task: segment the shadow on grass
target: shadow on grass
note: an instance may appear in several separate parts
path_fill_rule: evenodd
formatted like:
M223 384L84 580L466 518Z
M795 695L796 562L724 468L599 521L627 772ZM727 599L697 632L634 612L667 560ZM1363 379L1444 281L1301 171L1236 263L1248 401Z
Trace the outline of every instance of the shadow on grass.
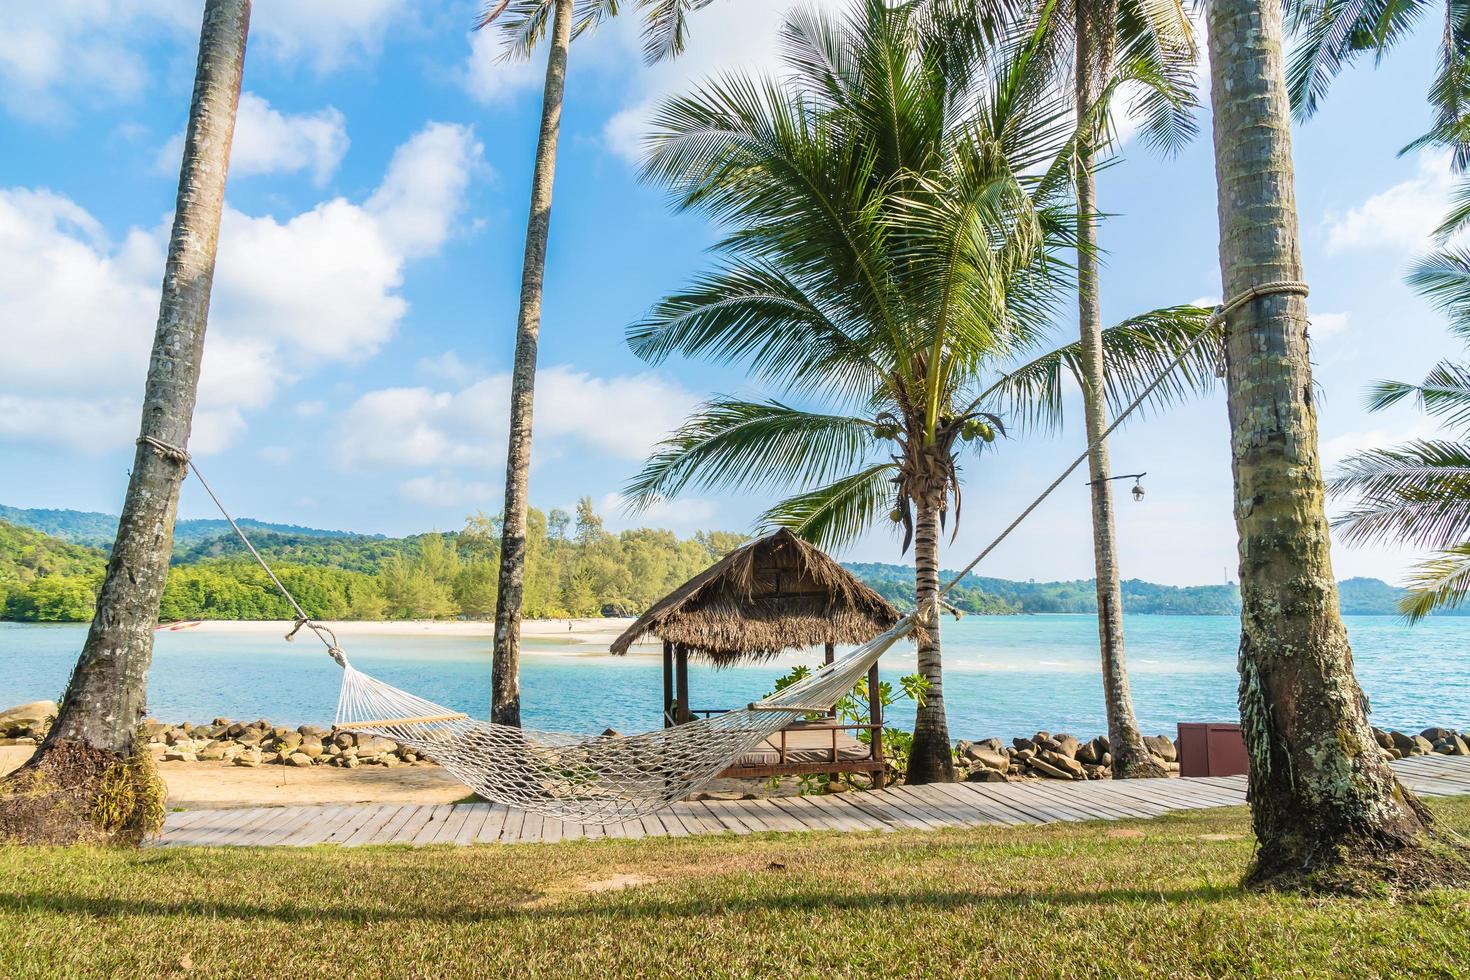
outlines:
M794 894L713 899L706 897L661 900L622 893L618 896L588 896L551 905L528 905L542 895L525 891L515 898L500 896L505 905L492 908L341 907L324 900L307 905L271 906L195 898L172 901L83 897L37 891L0 893L0 912L80 914L90 916L186 916L293 924L329 921L363 925L381 922L406 923L476 924L523 919L570 920L615 914L620 918L692 917L719 914L806 912L893 912L913 909L995 911L1098 904L1130 903L1157 907L1158 903L1214 902L1243 894L1237 885L1171 889L1101 889L1093 891L1052 891L994 894L926 889L912 893L856 894L832 891L799 891ZM383 889L392 893L391 881Z

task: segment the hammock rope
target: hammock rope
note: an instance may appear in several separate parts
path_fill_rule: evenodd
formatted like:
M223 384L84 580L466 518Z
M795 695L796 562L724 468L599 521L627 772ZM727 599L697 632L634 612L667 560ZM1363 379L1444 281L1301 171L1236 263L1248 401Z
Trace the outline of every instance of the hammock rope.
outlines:
M597 824L618 823L654 813L708 785L733 762L772 735L814 711L826 710L847 694L888 649L914 630L920 617L943 607L945 596L1028 517L1088 458L1231 313L1253 300L1272 294L1308 294L1306 283L1279 280L1252 287L1214 309L1205 326L1084 451L936 595L928 608L915 610L884 633L759 702L695 722L633 736L607 735L594 737L537 731L483 722L393 686L360 671L350 663L332 630L311 618L259 552L204 477L187 450L147 435L137 442L193 473L247 550L297 615L288 642L305 627L315 634L344 672L335 721L337 728L390 739L427 756L486 799L563 820Z

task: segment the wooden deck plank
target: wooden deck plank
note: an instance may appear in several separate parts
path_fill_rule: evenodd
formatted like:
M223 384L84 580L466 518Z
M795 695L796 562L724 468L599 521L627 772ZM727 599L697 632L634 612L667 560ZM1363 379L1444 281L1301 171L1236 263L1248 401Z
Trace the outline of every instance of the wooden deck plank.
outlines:
M417 807L397 829L388 842L395 844L412 844L421 830L432 818L434 814L434 806L430 804L425 804Z
M532 811L527 811L521 826L519 835L516 840L522 843L533 843L540 842L543 838L542 834L545 818L542 814Z
M985 798L1004 812L1014 815L1016 824L1033 824L1045 822L1044 811L1039 814L1033 801L1028 804L1031 796L1020 793L1021 784L1008 783L1004 784L966 783L966 787Z
M893 829L934 829L934 824L922 818L896 802L897 797L891 795L891 790L876 790L853 795L850 801L853 806L858 808L875 820Z
M999 803L990 796L977 788L977 784L966 783L944 784L941 789L962 800L965 805L974 809L984 823L991 825L1016 825L1031 822L1016 810Z
M1039 781L1030 787L1045 797L1049 797L1058 812L1069 815L1068 819L1084 821L1122 819L1130 815L1114 808L1111 804L1092 793L1085 792L1081 781L1053 784L1048 781Z
M468 845L474 842L480 829L489 817L492 811L492 805L488 803L475 803L466 806L472 811L454 836L453 843L460 846Z
M820 795L811 798L812 804L827 811L840 828L845 830L849 829L861 832L868 831L892 831L892 827L858 807L852 801L853 792L836 795Z
M425 821L420 825L411 842L415 846L428 844L433 841L451 815L454 808L452 804L436 804L431 807Z
M486 843L494 843L499 841L509 812L508 808L499 803L491 805L484 821L476 830L473 842L477 844Z
M805 831L823 831L840 829L829 815L815 806L808 797L800 796L774 798L771 802L781 809Z
M212 846L231 845L236 834L255 823L270 818L275 808L256 807L237 810L221 810L215 818L196 824L195 831L191 836L193 844L197 846Z
M405 804L399 808L395 814L378 828L364 844L370 845L382 845L391 842L398 831L422 806L418 804Z
M365 844L447 842L529 842L574 839L672 837L730 832L868 831L1079 820L1145 818L1172 811L1244 804L1246 780L1239 776L1159 780L1042 781L943 784L846 793L749 800L684 802L645 818L607 826L576 824L491 804L307 805L194 810L168 815L162 832L147 846L308 846L320 843ZM1470 758L1435 755L1394 761L1393 768L1404 784L1424 795L1470 794Z
M377 808L364 819L355 824L355 829L342 842L344 846L359 846L368 842L387 824L407 808L404 804L397 806L382 806Z
M226 846L254 846L274 828L283 816L284 807L260 807L258 816L254 819L236 826L222 842Z
M519 839L521 830L527 815L526 811L509 807L498 840L503 843L516 843Z
M711 815L726 831L742 835L753 832L751 826L745 823L741 813L732 806L733 801L717 800L709 800L701 803Z

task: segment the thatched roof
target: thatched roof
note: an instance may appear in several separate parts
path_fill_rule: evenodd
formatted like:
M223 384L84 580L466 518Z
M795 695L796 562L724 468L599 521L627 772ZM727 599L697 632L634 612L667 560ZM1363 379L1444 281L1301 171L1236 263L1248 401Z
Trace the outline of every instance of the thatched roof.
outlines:
M788 650L829 643L862 644L895 624L901 614L888 602L821 551L784 529L739 547L656 603L611 645L613 654L626 654L632 645L650 634L723 665L745 658L764 659Z

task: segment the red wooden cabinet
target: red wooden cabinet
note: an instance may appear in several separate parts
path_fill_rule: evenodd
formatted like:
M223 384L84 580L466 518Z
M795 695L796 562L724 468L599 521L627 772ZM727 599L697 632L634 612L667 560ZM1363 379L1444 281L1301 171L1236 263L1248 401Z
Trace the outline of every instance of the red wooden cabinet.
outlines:
M1239 724L1211 723L1178 723L1178 751L1181 777L1225 776L1247 774L1249 769L1249 758L1245 748Z

